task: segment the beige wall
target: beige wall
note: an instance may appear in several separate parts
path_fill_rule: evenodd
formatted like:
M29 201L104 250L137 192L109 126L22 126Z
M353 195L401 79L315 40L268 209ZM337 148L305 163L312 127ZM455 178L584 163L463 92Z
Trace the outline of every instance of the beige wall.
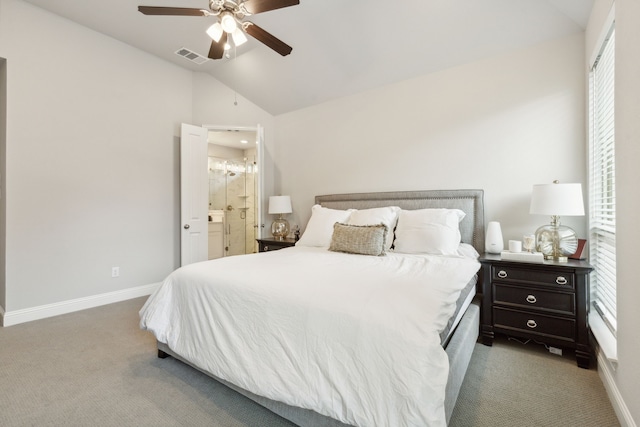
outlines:
M263 125L265 135L265 170L273 170L269 151L273 145L273 117L209 76L186 70L19 0L0 0L0 58L7 59L7 139L6 198L3 190L2 203L7 199L6 233L1 236L6 243L6 287L3 292L2 306L9 314L44 309L46 313L69 310L102 295L131 295L130 290L156 284L179 265L179 145L180 123L250 126ZM267 173L266 191L273 191L273 174ZM120 266L120 277L115 279L110 276L112 266Z
M485 189L486 221L501 221L504 239L518 239L547 222L548 218L528 215L532 184L549 183L555 180L585 183L584 118L584 48L582 35L576 35L508 54L476 62L279 116L276 123L278 144L275 160L283 193L291 195L295 210L289 222L306 225L314 195L348 192L472 188ZM562 219L564 223L574 226L582 238L586 234L584 217Z
M617 179L616 183L618 218L617 248L618 258L617 284L618 288L618 342L619 368L616 374L616 381L636 425L640 425L640 393L637 388L640 383L640 341L638 330L640 323L640 311L637 304L640 299L640 287L637 280L637 250L640 239L640 228L638 224L638 212L640 212L640 200L638 188L640 181L640 107L640 56L637 51L640 44L640 3L636 0L617 0L616 5L617 46L616 59L616 157Z
M5 274L6 270L6 238L6 188L5 184L6 180L6 61L0 57L0 312L4 309L6 302L5 298L6 292Z
M3 0L0 19L0 57L7 58L7 152L6 311L14 311L127 289L160 281L178 265L179 250L176 244L178 201L177 164L179 125L192 117L192 73L21 1ZM112 266L120 266L120 278L111 278Z

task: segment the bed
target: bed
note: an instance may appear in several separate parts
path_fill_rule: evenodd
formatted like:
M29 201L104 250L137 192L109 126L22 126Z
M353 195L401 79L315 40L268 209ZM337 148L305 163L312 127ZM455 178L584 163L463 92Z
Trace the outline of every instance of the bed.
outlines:
M451 415L479 332L479 299L475 292L479 265L469 251L431 255L400 253L391 244L407 245L413 235L404 227L404 239L386 239L395 225L336 224L329 249L311 244L319 213L358 212L361 218L392 206L398 215L396 232L416 214L430 210L458 212L458 241L480 253L484 247L483 190L433 190L423 191L345 194L317 196L308 227L296 247L265 253L208 261L177 269L149 299L141 311L141 327L155 333L159 357L172 356L192 366L299 426L446 425ZM353 251L353 244L364 232L377 238L375 248L383 244L385 256L367 256ZM424 280L422 270L429 270L430 287L416 286ZM236 271L243 271L242 278L234 277ZM216 285L209 285L214 274ZM336 236L348 236L341 242Z

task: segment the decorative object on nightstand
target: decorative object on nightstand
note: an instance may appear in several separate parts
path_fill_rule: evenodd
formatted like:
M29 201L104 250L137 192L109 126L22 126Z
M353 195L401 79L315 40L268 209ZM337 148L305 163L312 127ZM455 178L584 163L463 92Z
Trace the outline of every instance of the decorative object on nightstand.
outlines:
M492 345L495 333L537 341L554 347L574 349L577 365L582 368L588 368L593 354L589 341L588 315L589 311L589 274L593 268L585 261L572 260L562 263L547 261L535 263L506 260L497 255L484 254L478 259L482 266L482 298L481 334L483 345Z
M509 251L514 253L518 253L522 252L522 242L518 240L509 240L508 244L509 250Z
M533 185L530 209L530 215L551 215L551 223L538 228L535 233L537 250L543 254L546 260L552 260L558 262L567 262L568 256L574 254L578 246L578 241L575 231L569 227L560 224L560 216L581 216L585 215L581 184L577 183L560 184L557 180L550 184Z
M576 252L572 255L569 256L569 259L573 259L582 260L586 259L586 247L587 243L586 239L578 239L578 244Z
M504 247L504 243L500 223L496 221L492 221L488 223L486 234L485 243L485 248L486 252L494 254L500 254Z
M535 235L525 235L523 238L524 242L509 240L509 251L501 251L501 260L508 260L526 262L542 263L544 260L542 253L534 252L535 246ZM517 242L521 245L513 245L512 249L512 242ZM520 250L524 247L525 251Z
M502 260L508 260L524 262L543 263L544 261L544 257L542 253L536 252L520 252L502 251L500 255Z
M290 196L271 196L269 199L269 203L268 214L276 214L280 216L273 221L271 228L272 234L276 240L282 240L288 236L290 229L288 221L283 218L283 214L292 213L292 208Z
M528 234L523 236L523 248L524 248L526 252L531 253L535 252L535 235L531 234Z

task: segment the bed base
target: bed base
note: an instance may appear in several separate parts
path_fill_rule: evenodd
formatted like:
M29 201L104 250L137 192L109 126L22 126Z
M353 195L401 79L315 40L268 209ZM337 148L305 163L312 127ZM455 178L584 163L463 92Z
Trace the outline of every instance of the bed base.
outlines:
M466 373L479 333L480 298L476 297L463 316L445 350L448 356L450 366L445 398L445 411L447 423L450 419ZM175 353L164 343L157 342L159 359L170 356L196 369L273 412L301 427L353 427L339 421L304 408L295 407L254 394L216 376L209 372L191 364L180 356Z

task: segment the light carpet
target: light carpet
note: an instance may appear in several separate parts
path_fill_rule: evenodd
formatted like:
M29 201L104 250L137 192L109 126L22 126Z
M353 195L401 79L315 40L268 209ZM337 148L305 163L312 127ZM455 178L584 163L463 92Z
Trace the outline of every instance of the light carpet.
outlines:
M0 426L203 426L226 427L286 427L292 424L195 370L171 358L157 359L153 335L138 329L138 311L146 299L140 298L106 306L0 329ZM596 370L579 369L570 355L563 357L551 355L538 344L524 344L498 339L492 348L477 344L450 426L619 426Z

